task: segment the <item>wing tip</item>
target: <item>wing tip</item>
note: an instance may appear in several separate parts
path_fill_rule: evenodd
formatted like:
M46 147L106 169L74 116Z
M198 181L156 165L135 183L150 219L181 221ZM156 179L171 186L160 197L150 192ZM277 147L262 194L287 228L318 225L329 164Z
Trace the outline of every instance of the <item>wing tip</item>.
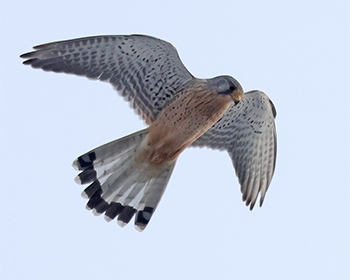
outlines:
M243 192L242 196L242 200L249 209L251 211L253 210L258 199L259 194L260 192L260 196L259 207L262 207L264 200L267 189L265 190L261 190L261 189L252 197L247 197L247 193L245 192Z

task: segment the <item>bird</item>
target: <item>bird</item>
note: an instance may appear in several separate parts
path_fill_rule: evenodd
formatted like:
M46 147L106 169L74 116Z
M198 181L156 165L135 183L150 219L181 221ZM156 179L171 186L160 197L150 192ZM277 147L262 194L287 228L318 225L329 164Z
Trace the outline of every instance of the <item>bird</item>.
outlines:
M76 158L72 164L74 168L80 172L74 180L79 184L89 184L81 194L88 200L86 207L96 215L104 214L106 221L116 220L121 227L128 224L134 216L135 229L142 232L149 223L163 195L179 155L188 147L205 147L228 152L233 164L241 189L243 201L252 211L260 193L260 205L261 207L275 170L277 149L277 141L275 121L276 111L274 104L264 92L257 90L245 92L239 82L231 76L225 75L207 79L196 78L186 69L173 45L154 36L136 35L104 35L79 38L42 44L33 47L34 51L19 55L25 60L23 64L51 72L72 74L110 83L113 87L145 122L146 128L98 147Z

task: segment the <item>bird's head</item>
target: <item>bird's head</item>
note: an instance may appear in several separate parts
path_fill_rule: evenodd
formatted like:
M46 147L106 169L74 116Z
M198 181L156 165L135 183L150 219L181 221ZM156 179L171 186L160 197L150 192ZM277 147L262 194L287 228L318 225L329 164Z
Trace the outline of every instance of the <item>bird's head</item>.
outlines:
M220 76L207 80L208 87L215 91L219 94L228 95L230 95L234 103L237 104L243 97L243 89L239 82L237 80L230 76Z

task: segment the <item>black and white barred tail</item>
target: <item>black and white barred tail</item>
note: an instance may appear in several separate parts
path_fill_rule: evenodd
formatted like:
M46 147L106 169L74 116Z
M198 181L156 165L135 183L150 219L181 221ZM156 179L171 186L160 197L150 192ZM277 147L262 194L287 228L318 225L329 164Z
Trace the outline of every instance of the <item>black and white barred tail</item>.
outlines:
M147 141L148 131L149 130L145 129L98 147L77 158L73 163L74 168L82 171L74 180L79 184L86 184L91 183L82 193L83 197L89 199L86 207L96 215L105 214L105 220L110 221L117 217L117 221L120 226L125 226L132 218L136 212L135 223L135 228L140 231L144 230L151 218L164 192L176 162L171 163L159 173L154 174L146 171L150 168L147 163L142 164L136 163L135 158Z

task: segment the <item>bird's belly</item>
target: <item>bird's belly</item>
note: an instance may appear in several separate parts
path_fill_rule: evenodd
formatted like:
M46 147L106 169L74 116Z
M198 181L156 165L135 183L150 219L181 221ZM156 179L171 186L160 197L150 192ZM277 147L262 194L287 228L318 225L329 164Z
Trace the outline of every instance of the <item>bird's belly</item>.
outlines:
M181 152L209 129L221 118L233 101L230 96L204 93L198 93L182 96L180 97L163 110L149 128L148 145L152 152L149 159L152 163L159 164L166 162L171 162L175 161Z

